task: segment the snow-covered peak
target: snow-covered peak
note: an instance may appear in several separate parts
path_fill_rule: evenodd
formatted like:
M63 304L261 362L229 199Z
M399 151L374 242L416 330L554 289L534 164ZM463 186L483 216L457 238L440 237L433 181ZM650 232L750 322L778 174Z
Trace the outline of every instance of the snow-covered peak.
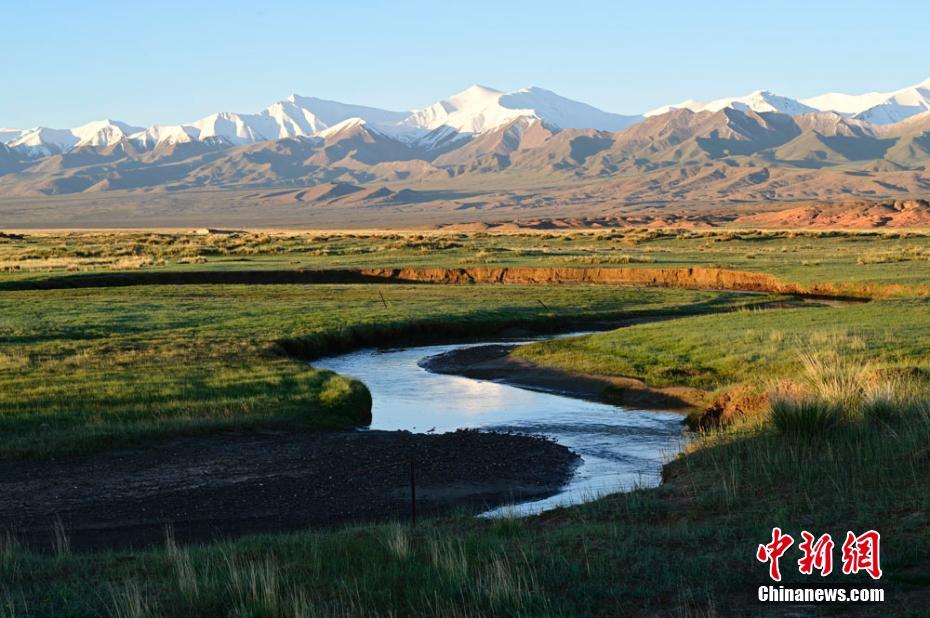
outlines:
M12 148L31 157L46 156L63 152L70 149L78 142L78 138L69 129L53 129L45 127L36 127L23 132L21 136L8 144Z
M4 128L0 128L0 143L6 144L15 140L22 136L24 132L22 129Z
M450 129L457 132L470 134L481 133L507 123L521 116L531 116L535 115L532 109L522 109L508 108L501 105L500 100L504 93L484 86L475 85L465 90L425 108L413 112L402 122L404 126L425 131L433 131L440 128Z
M643 114L644 117L649 117L664 114L679 109L687 109L693 111L700 111L706 104L706 102L698 101L693 99L689 99L679 103L670 105L665 105L648 111Z
M154 126L132 137L145 147L153 147L161 143L175 143L189 140L220 140L233 145L249 144L261 141L314 136L348 119L361 118L370 126L387 132L407 116L407 112L396 112L369 107L347 104L294 94L283 100L274 103L257 114L244 114L224 112L212 114L188 125Z
M222 140L234 145L248 144L268 140L279 139L280 135L279 127L270 116L255 114L240 114L229 112L222 112L212 114L190 125L198 131L197 138L201 141L212 139Z
M747 95L736 97L726 97L707 102L690 99L678 104L663 106L646 112L644 116L649 117L665 113L677 109L688 109L695 112L706 111L715 112L729 108L745 112L753 111L757 113L776 112L794 116L817 111L817 110L798 101L790 98L778 95L766 90L757 90Z
M107 120L93 121L70 130L73 136L77 138L77 142L71 147L94 146L111 146L118 143L132 134L142 130L142 127L134 127L123 122L106 119Z
M852 95L841 93L832 92L800 100L803 103L820 111L834 111L842 114L853 115L880 103L887 98L886 94L874 92L858 95Z
M409 112L400 112L359 105L347 104L314 97L306 97L294 94L288 97L287 101L302 110L313 115L322 125L317 131L351 118L360 118L365 120L369 125L378 127L394 125L399 123L407 116Z
M542 119L547 123L563 129L576 128L587 128L608 131L617 131L641 120L642 116L627 116L605 112L590 105L572 100L545 89L537 87L529 87L501 96L499 101L502 106L512 109L530 109L535 117Z
M860 95L851 95L840 93L830 93L805 99L801 102L818 109L837 111L874 124L892 124L924 112L930 109L930 78L917 84L889 93L872 92Z
M507 93L481 85L476 85L425 108L414 111L403 123L406 127L433 132L429 135L445 135L451 132L466 134L480 134L512 122L519 118L539 119L559 128L590 128L613 131L623 128L637 121L639 117L607 113L589 105L568 99L548 90L536 87L530 87Z
M160 144L170 144L189 143L199 136L198 130L193 127L178 125L154 125L147 129L134 133L128 138L141 148L153 148Z
M758 90L741 97L731 97L714 100L704 105L701 111L719 111L725 108L731 108L745 112L750 111L759 113L772 112L787 114L793 116L818 111L792 98L780 96L765 90Z
M364 127L367 129L367 122L363 118L353 117L345 120L323 130L318 133L317 136L324 139L329 139L341 133Z
M62 153L74 148L87 146L102 147L114 145L141 129L122 122L110 120L100 120L91 122L72 129L54 129L46 127L37 127L24 131L16 138L8 142L9 146L31 157L45 156Z

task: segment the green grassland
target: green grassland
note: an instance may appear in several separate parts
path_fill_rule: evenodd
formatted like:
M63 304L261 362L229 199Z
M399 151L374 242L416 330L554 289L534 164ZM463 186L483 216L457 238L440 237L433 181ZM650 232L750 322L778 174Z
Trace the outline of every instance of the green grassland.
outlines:
M912 404L897 417L852 414L827 435L781 432L767 420L704 436L667 469L668 482L660 488L615 495L538 518L489 521L461 517L430 521L413 529L398 525L379 525L251 538L202 546L178 547L168 540L165 547L145 552L39 556L9 540L0 549L0 591L10 615L343 616L349 615L538 616L658 616L767 615L843 615L853 609L864 615L924 616L930 557L930 480L926 466L930 419L927 406ZM774 525L798 538L801 529L842 539L846 531L881 530L883 580L874 583L867 575L843 576L837 567L832 576L814 581L797 573L793 551L781 561L785 585L882 586L886 592L885 604L829 607L794 604L763 606L754 601L757 587L767 583L766 567L754 559L756 545L768 541Z
M516 324L550 330L571 321L674 313L682 317L585 337L530 345L516 353L535 362L582 372L639 377L654 385L685 384L713 390L744 382L765 389L786 378L801 388L771 400L770 410L693 436L685 452L667 466L664 486L615 495L535 518L491 521L455 516L415 527L374 525L249 538L188 548L167 544L146 552L40 555L0 536L0 612L9 615L343 616L347 615L588 616L842 615L854 609L866 615L926 615L930 565L930 416L928 306L930 237L912 233L872 234L629 230L597 233L386 235L245 234L241 235L98 234L33 236L0 241L1 282L105 271L494 265L674 267L703 265L771 273L788 281L891 286L882 299L866 303L722 312L767 298L677 289L598 286L274 285L153 285L119 288L0 291L0 431L3 457L36 456L142 441L156 436L242 426L328 427L353 424L367 403L364 387L284 355L285 348L308 356L402 338L485 335ZM856 606L760 605L754 601L757 586L769 583L754 551L775 525L798 537L802 529L842 539L846 531L881 530L884 579L833 573L826 584L885 587L885 604ZM781 561L787 584L822 583L798 575L791 552Z
M168 434L213 431L254 426L320 428L365 424L370 404L364 385L312 367L285 354L281 345L306 357L425 335L454 337L490 335L511 325L555 329L566 320L603 319L666 313L725 310L761 300L753 297L687 290L616 288L601 286L536 287L395 285L378 287L359 285L189 285L2 292L0 304L0 457L47 454L131 443Z
M794 377L800 369L800 353L821 349L838 349L847 354L868 354L870 361L881 367L906 366L930 373L930 330L927 318L930 313L930 300L921 297L817 307L745 310L724 316L700 316L659 323L637 325L601 334L536 343L517 349L515 355L538 364L582 373L639 378L654 386L682 384L711 390L738 383L747 383L763 387L772 380Z
M898 231L879 232L687 230L638 229L605 231L528 232L503 234L438 232L365 234L357 233L242 232L229 234L111 233L90 232L28 235L24 238L0 239L0 281L46 278L51 275L106 270L246 270L357 267L547 266L710 267L770 273L786 281L805 283L830 282L854 287L869 284L889 287L889 293L908 294L930 292L930 235L924 232Z

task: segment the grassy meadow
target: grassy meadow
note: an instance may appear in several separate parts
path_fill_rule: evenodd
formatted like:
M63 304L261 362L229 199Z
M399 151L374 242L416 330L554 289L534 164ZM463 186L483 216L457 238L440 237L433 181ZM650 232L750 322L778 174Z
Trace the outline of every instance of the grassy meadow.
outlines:
M250 427L327 428L367 424L370 402L366 388L356 381L316 369L284 353L284 348L308 358L361 346L391 343L401 338L483 336L514 326L554 329L567 320L610 319L668 313L726 310L761 300L754 297L690 290L614 288L603 286L538 287L389 285L382 288L362 285L188 285L1 292L0 305L0 459L78 451L166 436Z
M639 378L654 386L685 385L712 390L742 383L763 387L773 379L794 377L802 368L799 355L808 350L833 349L847 355L867 353L871 361L881 367L908 367L930 376L930 331L927 320L930 310L930 298L879 299L868 303L776 309L747 309L723 316L695 316L662 323L641 324L604 333L532 344L519 348L514 355L538 364L582 373Z
M827 401L843 413L828 433L786 428L761 417L701 437L667 469L667 481L662 487L615 495L536 518L487 521L461 517L430 521L413 529L399 525L378 525L250 538L202 546L177 547L167 535L165 547L144 552L77 555L63 549L53 556L32 554L9 538L0 550L0 571L7 615L150 615L321 616L373 615L528 616L604 615L679 616L816 614L843 615L853 607L862 615L924 616L930 553L930 480L927 469L930 420L926 384L884 384L837 402L829 389L815 389L793 402L800 409ZM765 567L754 560L755 545L767 541L775 524L797 537L801 528L841 539L847 530L881 530L885 604L829 607L804 605L764 606L754 601L756 587L767 582ZM820 364L812 384L870 369L864 361ZM872 587L868 575L844 576L837 570L819 585ZM797 573L788 554L782 564L785 585L813 583Z
M35 553L0 533L0 615L237 616L588 616L845 615L853 606L761 605L754 600L757 586L770 583L754 552L778 525L798 539L801 529L842 539L847 530L882 532L882 581L834 572L823 585L886 588L885 604L854 606L861 615L925 616L930 582L930 336L926 292L930 290L930 236L914 232L875 233L623 230L549 233L347 234L258 233L237 234L73 233L0 238L0 458L43 457L178 434L265 426L316 429L357 424L369 405L364 385L314 368L284 352L317 355L403 339L482 336L511 327L556 328L570 322L667 315L678 317L599 334L524 346L515 353L531 362L577 372L641 378L651 385L688 385L719 392L744 383L768 395L765 408L692 435L686 450L666 467L663 486L614 495L528 519L483 520L460 516L423 522L415 528L388 524L253 537L209 545L177 546L168 532L164 547L138 552L71 553L63 543L53 555ZM4 289L3 285L98 272L469 265L721 267L774 274L786 281L834 283L882 293L870 303L750 308L770 298L709 291L588 285L148 285L122 288ZM781 560L786 585L822 584L797 573L795 547Z
M84 232L31 234L0 238L0 282L43 279L54 276L101 271L256 270L315 268L389 267L542 266L608 267L612 266L682 268L698 266L770 273L784 280L804 284L826 282L847 286L851 290L870 288L892 296L930 293L930 231L794 231L630 229L618 230L489 233L483 232L359 233L249 232L213 234L134 232Z

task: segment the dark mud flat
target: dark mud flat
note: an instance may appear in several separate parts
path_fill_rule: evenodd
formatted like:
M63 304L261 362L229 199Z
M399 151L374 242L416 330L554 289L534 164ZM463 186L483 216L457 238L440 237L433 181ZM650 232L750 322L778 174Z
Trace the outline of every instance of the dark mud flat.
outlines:
M13 462L0 464L0 530L10 530L20 541L38 548L53 547L55 522L61 521L74 550L92 550L124 546L139 547L163 543L169 523L178 542L196 542L242 535L366 521L407 520L410 515L410 457L414 453L418 516L436 515L456 510L480 511L518 499L536 499L554 494L570 477L579 457L563 446L538 437L468 431L434 435L399 432L365 431L312 433L268 432L174 439L157 445L40 462Z

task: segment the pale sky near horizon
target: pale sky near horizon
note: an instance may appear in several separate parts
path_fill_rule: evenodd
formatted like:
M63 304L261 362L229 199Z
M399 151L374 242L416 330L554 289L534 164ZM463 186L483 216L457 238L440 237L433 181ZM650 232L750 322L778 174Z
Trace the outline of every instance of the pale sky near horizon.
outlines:
M112 118L143 126L189 122L216 111L254 112L293 93L398 110L422 107L477 83L507 91L534 84L612 112L633 114L689 98L710 99L765 89L796 99L832 91L855 93L898 89L930 78L926 28L930 20L930 2L790 1L771 3L729 2L583 1L361 2L269 2L172 0L150 3L105 0L81 2L0 0L0 126L23 128L35 126L72 127L94 119Z

